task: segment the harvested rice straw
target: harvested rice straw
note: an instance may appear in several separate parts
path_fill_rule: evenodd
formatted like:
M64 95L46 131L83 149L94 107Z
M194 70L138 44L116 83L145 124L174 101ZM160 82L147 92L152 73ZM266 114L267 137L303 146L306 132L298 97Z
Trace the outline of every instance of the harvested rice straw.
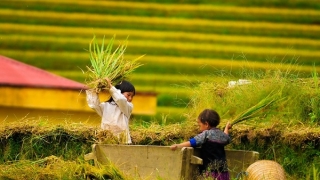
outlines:
M274 93L273 91L270 93L264 98L256 104L248 109L244 111L234 118L231 122L231 126L235 125L236 124L259 116L262 111L276 102L281 100L285 98L280 98L279 93Z
M137 62L142 56L130 61L124 59L124 54L127 47L127 40L119 45L114 51L112 51L113 43L114 45L115 36L112 37L108 44L106 49L104 43L104 37L100 48L97 41L95 35L89 45L89 49L91 66L87 66L89 77L89 81L87 84L90 88L94 89L99 92L104 89L108 89L105 79L107 76L113 84L117 84L128 77L130 73L131 73L137 68L142 65Z

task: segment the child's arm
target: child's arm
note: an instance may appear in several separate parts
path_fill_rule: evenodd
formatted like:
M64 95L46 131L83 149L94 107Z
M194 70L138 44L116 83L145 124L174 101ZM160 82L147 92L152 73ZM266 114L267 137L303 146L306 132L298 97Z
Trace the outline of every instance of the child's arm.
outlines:
M175 145L170 146L170 149L175 150L178 148L185 147L196 147L202 145L204 143L207 136L208 130L206 130L192 138L188 141L178 144L173 144Z
M232 127L231 123L229 122L228 122L225 127L224 132L225 134L229 134L229 129L233 128Z
M178 144L171 145L170 148L172 150L176 150L178 148L187 147L191 147L191 145L190 141L188 141Z
M120 109L121 111L122 112L129 118L133 109L133 104L127 101L126 97L122 94L121 94L120 90L119 90L112 86L109 91L111 95L113 98L113 99Z
M100 100L98 94L91 89L87 89L89 90L86 90L86 98L88 106L96 111L99 116L102 116L103 109L102 108L100 105Z
M123 113L129 118L133 109L133 104L127 101L126 97L117 89L114 86L113 87L109 78L106 78L106 80L108 84L109 88L109 92L115 102Z

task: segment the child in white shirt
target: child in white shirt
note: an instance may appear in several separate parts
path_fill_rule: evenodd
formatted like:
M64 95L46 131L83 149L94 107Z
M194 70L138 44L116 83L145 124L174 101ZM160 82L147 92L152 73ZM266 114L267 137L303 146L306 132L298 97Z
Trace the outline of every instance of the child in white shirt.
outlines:
M120 137L120 135L124 135L125 143L130 144L132 143L129 130L129 121L133 108L133 104L131 103L135 94L135 87L129 82L124 80L115 86L112 86L111 81L107 78L106 78L109 88L109 92L111 96L109 100L101 103L99 98L98 93L92 90L86 90L88 106L96 111L98 115L102 117L101 126L102 129L111 131L115 136Z

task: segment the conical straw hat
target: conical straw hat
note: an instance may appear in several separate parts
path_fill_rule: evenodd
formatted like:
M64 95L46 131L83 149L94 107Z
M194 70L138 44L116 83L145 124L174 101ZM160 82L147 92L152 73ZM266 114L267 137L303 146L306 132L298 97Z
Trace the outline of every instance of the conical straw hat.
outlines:
M285 172L281 165L274 161L268 160L259 160L249 166L246 171L248 172L247 180L284 180L286 179L285 174Z

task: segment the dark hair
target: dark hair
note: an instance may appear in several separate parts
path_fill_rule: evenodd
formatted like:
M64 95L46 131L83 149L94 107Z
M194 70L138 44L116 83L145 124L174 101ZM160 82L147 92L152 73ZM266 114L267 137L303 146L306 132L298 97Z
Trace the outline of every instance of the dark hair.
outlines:
M210 127L216 127L220 122L220 118L219 114L215 111L210 109L206 109L204 110L199 114L198 119L203 123L208 123Z
M115 87L115 88L120 90L122 92L120 93L129 92L133 92L135 96L135 87L129 82L125 80L124 80L122 81L113 87ZM112 102L113 100L113 99L111 96L110 99L106 102Z

